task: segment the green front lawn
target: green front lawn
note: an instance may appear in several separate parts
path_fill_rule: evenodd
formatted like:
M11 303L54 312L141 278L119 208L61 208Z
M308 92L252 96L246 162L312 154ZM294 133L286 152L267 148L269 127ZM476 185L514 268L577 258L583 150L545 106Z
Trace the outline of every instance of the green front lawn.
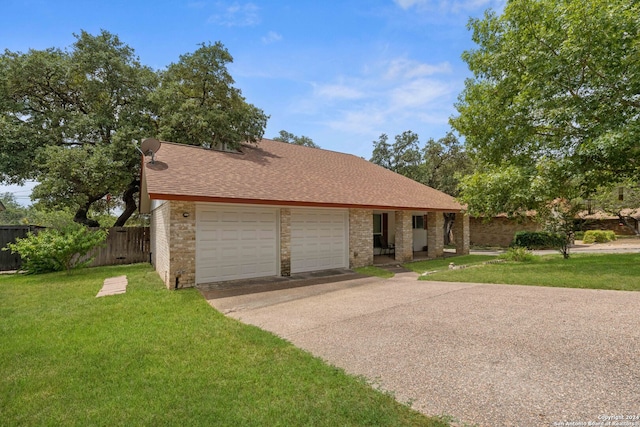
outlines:
M437 270L441 271L420 277L424 280L467 282L545 286L640 291L640 254L572 254L570 259L566 260L559 254L555 255L535 256L533 261L527 262L508 262L476 266L459 270L450 270L444 265L454 261L456 265L468 264L464 258L477 264L478 258L454 257L441 260L425 261L407 264L406 266L420 272Z
M348 375L269 333L225 317L209 306L196 290L168 291L148 264L79 270L69 275L63 273L34 276L0 274L0 425L105 425L177 425L282 426L397 425L446 426L445 420L427 418L394 400L391 396L374 390L362 380ZM127 274L129 284L126 294L95 298L105 278Z

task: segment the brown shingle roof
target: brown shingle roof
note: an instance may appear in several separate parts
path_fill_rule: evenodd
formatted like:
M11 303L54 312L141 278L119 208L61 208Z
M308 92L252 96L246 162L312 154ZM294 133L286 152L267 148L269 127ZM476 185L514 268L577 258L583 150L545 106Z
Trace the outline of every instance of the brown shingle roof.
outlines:
M244 146L241 153L224 152L186 145L163 142L160 150L155 156L155 164L151 164L147 158L143 161L143 198L166 200L181 200L309 206L350 207L451 211L458 211L462 208L451 196L426 186L353 155L295 145L269 140L263 140L256 146Z

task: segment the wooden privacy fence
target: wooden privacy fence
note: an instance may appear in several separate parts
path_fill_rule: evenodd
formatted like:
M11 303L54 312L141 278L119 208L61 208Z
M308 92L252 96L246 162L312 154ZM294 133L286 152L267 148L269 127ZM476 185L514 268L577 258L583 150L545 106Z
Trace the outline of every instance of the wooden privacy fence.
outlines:
M150 231L149 227L113 227L108 230L108 235L105 244L97 248L90 252L89 256L94 257L91 267L109 265L130 264L142 262L150 262Z
M143 262L150 262L150 227L113 227L108 230L108 235L104 244L90 252L89 256L95 258L89 266L97 266L127 264ZM0 249L20 238L26 237L27 233L36 231L44 227L26 226L0 226ZM0 271L15 270L19 269L22 263L19 255L0 250Z
M18 270L22 264L21 258L18 253L14 254L9 250L1 250L7 246L7 244L15 242L16 239L26 237L29 232L33 232L43 227L31 226L0 226L0 271Z

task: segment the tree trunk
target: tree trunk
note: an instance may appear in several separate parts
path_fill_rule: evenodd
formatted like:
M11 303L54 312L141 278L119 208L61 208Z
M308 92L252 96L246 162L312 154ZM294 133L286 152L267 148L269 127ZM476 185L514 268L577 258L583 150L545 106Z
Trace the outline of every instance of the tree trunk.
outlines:
M618 213L619 220L624 223L626 227L633 231L636 236L640 236L640 230L633 226L629 221L630 217L626 216L621 215L623 214Z
M135 212L137 208L136 199L135 201L134 195L139 192L140 182L139 180L135 180L130 183L128 188L124 192L122 197L125 204L125 208L122 214L118 218L114 224L114 227L123 227L128 220Z
M444 245L448 245L451 243L452 237L452 230L455 220L455 213L444 213Z
M103 193L103 194L90 197L88 201L75 212L74 221L88 227L98 227L100 226L97 221L87 217L89 209L93 203L99 200L108 193Z

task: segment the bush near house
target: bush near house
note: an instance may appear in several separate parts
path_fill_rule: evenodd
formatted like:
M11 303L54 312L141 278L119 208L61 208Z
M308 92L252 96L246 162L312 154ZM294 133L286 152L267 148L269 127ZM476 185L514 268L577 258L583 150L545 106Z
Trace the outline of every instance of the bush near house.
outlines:
M614 231L608 230L589 230L584 233L583 243L605 243L611 241L616 240L616 236Z
M6 249L19 254L22 259L22 270L28 273L37 274L59 271L69 271L89 265L93 258L86 256L91 250L104 242L107 236L107 230L92 231L81 225L70 225L61 229L47 229L34 233L29 233L25 238L17 239L15 243L8 244Z
M523 247L531 250L536 249L555 249L562 246L564 243L564 238L560 235L553 233L541 231L519 231L521 232L516 232L511 247Z

